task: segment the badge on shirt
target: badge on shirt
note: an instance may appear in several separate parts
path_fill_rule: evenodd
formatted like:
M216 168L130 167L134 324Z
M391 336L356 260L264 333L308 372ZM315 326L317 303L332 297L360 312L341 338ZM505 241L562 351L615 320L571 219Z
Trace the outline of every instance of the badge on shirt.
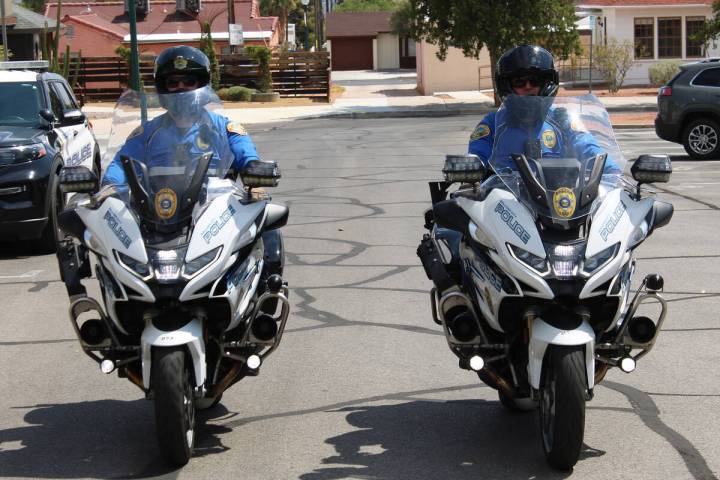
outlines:
M473 132L470 137L470 141L475 141L487 137L490 133L490 127L484 124L479 124Z
M202 135L198 135L195 139L195 144L198 149L202 151L203 151L207 150L210 146L209 142L206 142L202 137Z
M548 148L554 148L556 145L556 136L554 131L552 130L546 130L542 132L542 140L544 145Z
M236 133L240 135L247 135L247 131L244 126L238 123L230 122L227 124L227 128L228 132Z
M571 189L565 187L561 187L554 192L553 201L554 210L560 217L567 218L571 217L575 211L576 207L576 199L575 195Z
M155 209L157 214L161 219L166 220L171 218L175 214L177 206L177 195L171 188L162 188L155 196Z

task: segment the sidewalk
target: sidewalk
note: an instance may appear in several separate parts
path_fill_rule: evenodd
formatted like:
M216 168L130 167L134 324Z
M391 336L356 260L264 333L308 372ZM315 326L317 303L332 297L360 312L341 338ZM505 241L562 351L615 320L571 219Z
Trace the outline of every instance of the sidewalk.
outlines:
M237 103L226 105L225 113L231 120L246 124L254 124L317 118L395 118L424 116L483 115L495 109L491 92L472 91L437 93L431 96L420 96L415 89L416 79L414 72L402 71L383 72L333 72L333 84L344 87L342 94L331 104L323 103L305 106L277 106L270 103L249 108ZM626 128L652 127L657 108L656 96L643 95L627 97L615 96L602 96L598 97L610 113L616 128ZM111 118L114 105L108 104L87 104L82 108L91 120Z

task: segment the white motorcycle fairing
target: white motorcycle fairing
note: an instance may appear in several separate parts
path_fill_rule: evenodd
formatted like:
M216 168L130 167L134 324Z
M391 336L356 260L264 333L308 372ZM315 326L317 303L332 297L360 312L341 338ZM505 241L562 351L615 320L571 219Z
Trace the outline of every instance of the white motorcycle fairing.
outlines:
M539 389L543 362L548 345L559 345L564 346L585 345L585 361L588 389L592 389L594 385L595 370L594 351L595 333L590 325L585 320L574 330L562 330L548 324L540 318L535 318L532 323L529 348L528 376L530 385L535 389Z
M162 331L150 323L145 328L141 336L142 374L144 388L149 389L150 385L152 362L152 347L170 347L186 345L192 359L196 386L204 386L206 374L205 363L205 345L203 339L203 326L200 320L195 319L189 323L173 331Z

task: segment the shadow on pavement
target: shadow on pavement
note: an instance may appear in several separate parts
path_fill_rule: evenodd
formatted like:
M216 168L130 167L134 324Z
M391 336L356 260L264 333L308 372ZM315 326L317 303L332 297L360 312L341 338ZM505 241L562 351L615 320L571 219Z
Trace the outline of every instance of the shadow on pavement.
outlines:
M497 402L475 400L442 402L419 401L387 406L348 407L337 411L348 412L347 421L357 430L326 440L338 453L322 461L327 466L301 476L301 480L326 480L350 478L365 478L395 480L406 480L447 478L458 479L501 478L533 478L560 479L568 477L572 472L556 472L546 464L540 443L537 412L509 413ZM604 455L604 452L584 446L580 459Z
M22 259L32 257L54 254L54 252L45 251L38 247L36 242L24 240L23 241L9 242L0 242L0 259Z
M29 410L24 419L26 426L0 430L0 477L56 478L145 478L166 474L176 470L166 464L160 456L156 443L154 414L152 402L142 399L131 401L105 400L79 403L12 407ZM198 436L194 458L223 452L230 449L223 445L219 436L232 430L227 427L205 424L208 419L229 413L220 405L210 410L198 413Z

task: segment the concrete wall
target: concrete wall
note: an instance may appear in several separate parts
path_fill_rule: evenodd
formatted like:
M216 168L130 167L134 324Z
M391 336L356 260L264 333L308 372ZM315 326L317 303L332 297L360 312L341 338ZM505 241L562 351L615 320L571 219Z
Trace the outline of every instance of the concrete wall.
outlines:
M437 92L452 91L465 91L476 90L480 89L479 70L481 65L487 66L490 62L487 50L482 51L479 59L465 57L460 49L449 48L445 62L437 58L438 47L423 41L418 43L416 47L417 55L418 88L422 95L431 95Z
M377 38L377 69L396 69L400 67L399 57L400 53L399 48L399 40L398 36L394 34L380 33Z
M634 17L655 17L654 33L655 41L654 50L655 58L638 60L628 73L624 85L644 85L649 84L648 68L652 65L659 62L672 59L658 58L658 38L657 17L677 17L681 18L682 56L677 59L689 62L700 60L696 58L689 58L685 56L686 37L685 26L685 17L692 16L699 16L712 17L711 6L692 6L687 5L679 7L666 7L658 6L639 8L605 8L602 15L605 19L605 26L601 28L601 34L596 37L595 44L604 42L603 35L605 33L608 39L615 38L619 41L627 40L634 44ZM711 41L708 51L708 56L713 57L720 56L720 48L714 48Z

